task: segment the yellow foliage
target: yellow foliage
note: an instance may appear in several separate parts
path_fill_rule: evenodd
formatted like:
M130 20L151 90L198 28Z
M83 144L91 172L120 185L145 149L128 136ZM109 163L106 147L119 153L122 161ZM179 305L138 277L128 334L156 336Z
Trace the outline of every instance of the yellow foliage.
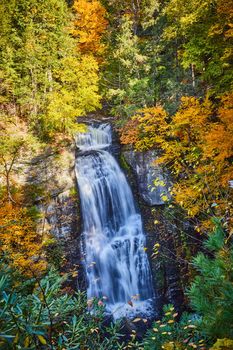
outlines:
M220 175L220 181L223 186L227 185L229 180L233 179L233 168L229 161L233 156L233 97L233 93L231 93L222 97L220 106L218 110L218 118L217 122L210 124L208 133L204 136L205 146L203 149L203 158L206 159L211 159L211 160L215 167L215 171Z
M101 42L101 38L107 27L108 22L105 18L106 14L106 10L105 9L98 0L75 0L73 5L73 9L75 14L74 25L72 32L73 36L78 38L78 48L80 49L81 53L85 53L97 55L102 54L105 46Z
M70 55L61 60L61 69L58 70L56 77L60 84L47 95L48 101L47 113L42 121L45 129L50 136L58 132L73 134L83 129L80 125L77 124L77 116L82 116L101 107L100 100L100 96L98 90L99 79L98 72L98 64L95 58L91 55Z
M125 127L120 130L121 134L121 138L120 139L122 144L130 144L134 145L135 149L140 151L145 150L152 148L157 144L162 143L168 127L167 120L166 122L167 115L166 111L160 106L156 106L158 107L146 108L138 111L138 112L125 126Z
M174 341L168 341L170 342L165 342L162 347L163 349L164 350L182 350L184 348L182 344L180 342Z
M31 276L35 274L39 274L46 269L46 263L42 257L42 253L41 248L42 248L41 237L35 232L35 224L28 214L27 209L15 207L12 204L6 203L0 207L0 250L1 254L6 253L12 265L13 266L26 275Z
M42 336L41 335L37 335L38 338L41 344L46 345L47 343L46 339Z
M214 215L225 216L230 229L231 206L229 181L233 179L233 167L232 163L233 153L233 93L223 95L217 108L207 99L202 102L198 99L194 97L182 97L180 107L169 124L166 112L160 107L156 107L142 110L128 122L121 131L121 142L124 144L132 144L136 150L142 151L151 148L158 147L164 152L156 162L165 164L170 170L174 176L175 183L172 190L175 201L186 210L189 217L200 216L210 213ZM204 229L210 226L209 222L202 219Z
M216 343L212 346L210 350L231 350L233 347L233 340L231 339L223 338L225 339L218 339Z
M217 24L213 25L210 29L210 31L209 35L213 35L217 34L218 35L222 34L227 38L232 38L233 36L233 1L231 0L226 1L224 0L218 0L217 3L217 13L218 17Z

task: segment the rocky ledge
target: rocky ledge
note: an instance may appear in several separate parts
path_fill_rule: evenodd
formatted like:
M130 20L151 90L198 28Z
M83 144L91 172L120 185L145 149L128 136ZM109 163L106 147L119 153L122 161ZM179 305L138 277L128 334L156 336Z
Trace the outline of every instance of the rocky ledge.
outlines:
M167 172L160 166L156 164L156 160L159 156L157 150L151 150L144 152L139 152L132 150L124 150L123 155L126 161L130 166L134 172L137 180L138 190L140 195L147 205L151 206L158 205L163 205L171 198L169 190L171 183Z

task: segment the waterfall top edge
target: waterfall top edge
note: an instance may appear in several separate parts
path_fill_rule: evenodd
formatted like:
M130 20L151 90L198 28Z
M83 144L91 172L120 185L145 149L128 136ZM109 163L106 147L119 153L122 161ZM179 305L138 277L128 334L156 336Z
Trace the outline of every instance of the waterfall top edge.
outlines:
M91 125L87 126L87 132L83 133L78 133L76 136L76 145L79 150L83 152L87 151L108 149L112 144L112 132L111 125L108 123L100 123L102 124L95 125Z

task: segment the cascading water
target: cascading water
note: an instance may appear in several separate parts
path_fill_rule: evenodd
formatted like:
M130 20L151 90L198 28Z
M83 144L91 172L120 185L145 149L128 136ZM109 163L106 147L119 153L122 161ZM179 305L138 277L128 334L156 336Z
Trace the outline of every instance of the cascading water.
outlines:
M77 138L77 146L81 151L76 160L76 173L80 195L84 230L85 267L88 283L87 298L95 297L103 299L106 305L106 311L111 313L115 319L123 316L132 317L136 315L150 316L154 313L152 304L153 290L151 280L151 274L147 256L145 252L145 236L143 232L141 217L135 209L132 193L124 175L113 156L105 149L111 145L111 128L109 124L102 124L96 127L90 127L87 133L79 134Z

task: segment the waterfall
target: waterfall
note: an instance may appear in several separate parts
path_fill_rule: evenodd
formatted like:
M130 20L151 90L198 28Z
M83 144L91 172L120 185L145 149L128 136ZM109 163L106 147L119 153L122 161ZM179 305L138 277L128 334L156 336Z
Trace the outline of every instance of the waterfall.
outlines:
M124 174L108 149L112 141L110 124L102 124L95 127L89 125L88 132L77 135L77 146L80 150L76 160L76 173L80 196L83 221L83 228L85 259L85 267L88 284L87 294L88 298L98 297L102 299L106 306L106 311L112 314L115 319L120 317L151 316L153 312L153 290L151 280L151 274L145 247L145 236L143 231L141 217L135 208L133 196Z

